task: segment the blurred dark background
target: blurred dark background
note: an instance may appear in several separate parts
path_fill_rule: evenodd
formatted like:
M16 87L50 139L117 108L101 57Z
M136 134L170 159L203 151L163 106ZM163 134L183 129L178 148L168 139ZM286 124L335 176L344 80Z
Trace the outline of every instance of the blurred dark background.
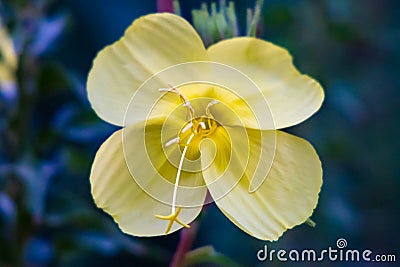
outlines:
M99 146L116 128L105 123L95 115L88 102L85 89L86 77L96 53L105 46L119 39L128 25L137 17L157 11L156 1L56 0L0 1L0 14L3 25L12 36L18 59L18 67L15 71L15 83L1 84L0 98L0 266L167 266L175 250L179 237L179 233L157 238L136 238L122 234L109 216L96 208L90 195L89 174L94 155ZM267 0L263 9L260 37L285 47L290 51L298 68L320 81L325 89L326 97L322 110L304 123L286 130L307 139L314 144L323 162L324 182L318 206L312 218L318 224L314 229L304 224L287 232L277 242L268 243L254 239L237 228L213 205L202 219L194 248L210 245L242 266L309 266L307 262L289 263L257 261L256 252L266 244L272 249L313 249L320 250L336 246L336 239L345 238L349 248L362 250L369 249L376 253L396 255L399 262L400 232L397 227L400 219L400 140L400 1L378 0ZM244 31L246 8L255 6L253 1L235 1L240 27ZM181 1L182 15L190 21L191 8L200 8L201 1ZM324 262L324 266L364 266L365 263L335 262ZM382 266L378 262L367 266ZM395 262L384 266L396 266Z

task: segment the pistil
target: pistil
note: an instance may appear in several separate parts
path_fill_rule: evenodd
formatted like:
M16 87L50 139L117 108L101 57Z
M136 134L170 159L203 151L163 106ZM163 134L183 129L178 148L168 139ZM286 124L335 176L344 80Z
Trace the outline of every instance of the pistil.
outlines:
M206 110L207 117L201 117L195 118L194 116L195 112L189 100L175 87L170 85L170 88L162 88L158 90L161 92L170 92L178 95L180 98L184 106L187 108L189 116L190 117L188 123L181 129L180 134L186 133L187 131L191 130L190 136L188 138L185 144L179 143L186 138L182 138L179 136L169 141L164 145L167 147L176 144L183 145L183 149L176 174L172 200L171 214L166 216L162 215L155 215L156 218L169 221L167 228L165 233L167 234L171 229L174 222L178 223L184 227L189 228L190 226L184 223L177 218L182 209L182 206L177 206L176 202L179 185L182 169L183 163L185 159L187 152L192 141L195 136L205 137L211 134L218 126L212 115L210 111L210 107L218 103L218 100L213 100L207 105Z
M179 186L180 177L184 159L190 143L195 135L195 134L192 133L188 139L186 145L183 150L180 160L177 173L176 176L173 194L172 203L171 214L166 216L159 215L155 215L156 218L164 220L168 220L170 221L167 227L166 234L169 232L172 226L174 221L178 223L187 228L191 227L190 226L181 222L178 218L178 216L182 208L183 207L178 207L176 210L176 202L177 190Z

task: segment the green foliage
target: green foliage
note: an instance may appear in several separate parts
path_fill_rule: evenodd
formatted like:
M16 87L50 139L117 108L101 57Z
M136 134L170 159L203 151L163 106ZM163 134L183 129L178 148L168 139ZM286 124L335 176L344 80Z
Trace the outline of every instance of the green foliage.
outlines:
M217 9L217 5L215 2L211 3L210 8L206 3L202 3L201 8L192 10L192 14L193 24L207 46L212 44L220 40L234 37L239 35L234 2L229 2L228 7L225 0L221 0L219 4L219 9Z

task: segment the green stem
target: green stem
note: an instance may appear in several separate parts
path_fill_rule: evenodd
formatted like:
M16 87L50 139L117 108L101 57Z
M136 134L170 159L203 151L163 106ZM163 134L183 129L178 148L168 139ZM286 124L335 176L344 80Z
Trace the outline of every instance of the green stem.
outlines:
M190 228L186 228L182 229L180 235L180 239L175 253L170 264L170 267L184 267L184 263L185 257L187 253L191 248L196 237L198 228L198 222L196 221L192 223Z
M164 12L168 12L173 13L174 11L174 7L173 0L157 0L157 10L159 13Z

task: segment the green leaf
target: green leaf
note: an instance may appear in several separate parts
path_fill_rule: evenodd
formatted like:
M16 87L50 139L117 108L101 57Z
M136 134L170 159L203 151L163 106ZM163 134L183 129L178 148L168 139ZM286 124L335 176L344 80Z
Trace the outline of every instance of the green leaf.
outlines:
M189 252L185 255L185 260L184 258L183 266L190 266L195 264L206 263L213 263L217 264L221 266L232 267L240 267L240 265L228 257L220 253L216 252L212 246L203 246L205 247L198 248Z

